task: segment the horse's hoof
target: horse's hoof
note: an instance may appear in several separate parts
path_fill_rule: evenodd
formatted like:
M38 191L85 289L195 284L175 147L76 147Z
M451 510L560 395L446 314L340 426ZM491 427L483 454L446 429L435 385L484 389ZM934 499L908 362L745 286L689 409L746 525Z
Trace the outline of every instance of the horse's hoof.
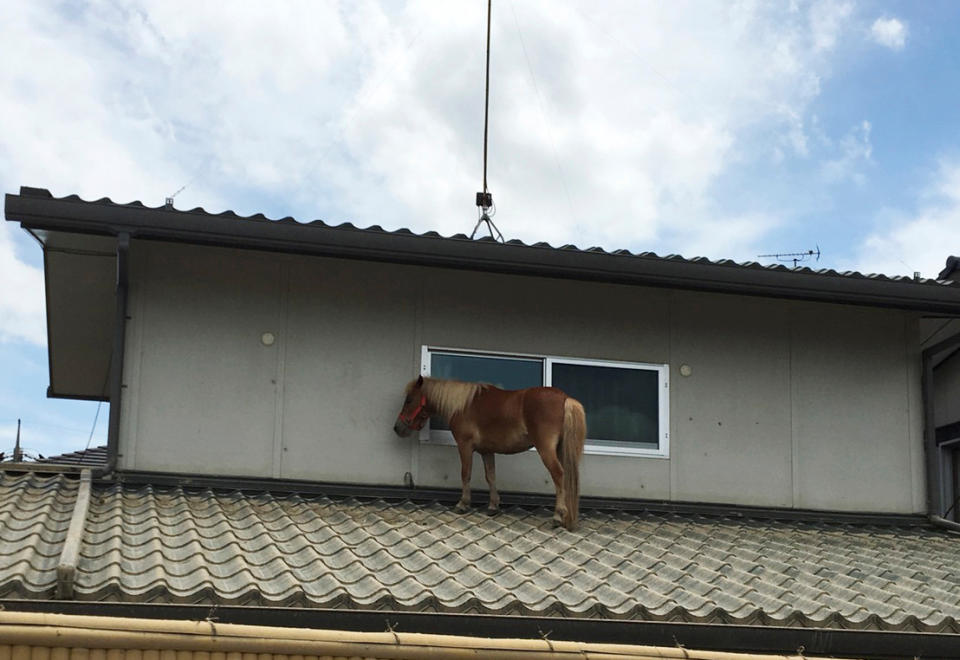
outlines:
M489 516L495 516L500 514L500 509L498 508L488 508L485 513Z
M553 528L558 528L563 526L563 525L562 521L555 518L553 518L551 522Z
M463 503L458 503L454 508L455 513L467 513L470 509L469 505L461 504Z

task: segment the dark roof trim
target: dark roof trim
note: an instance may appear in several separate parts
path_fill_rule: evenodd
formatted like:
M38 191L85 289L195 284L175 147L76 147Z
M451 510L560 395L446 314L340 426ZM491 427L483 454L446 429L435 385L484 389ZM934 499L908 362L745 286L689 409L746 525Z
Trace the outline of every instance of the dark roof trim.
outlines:
M539 617L293 608L272 608L240 606L145 604L103 602L1 600L0 604L9 611L196 621L208 619L223 623L246 624L295 628L334 629L363 632L396 631L498 638L538 639L548 635L551 640L663 646L722 651L827 655L869 658L955 658L960 636L948 634L730 625Z
M38 463L62 466L69 466L98 467L106 464L108 448L106 445L102 445L94 447L39 459Z
M939 274L937 278L943 280L952 278L960 269L960 257L956 256L948 256L944 269Z
M321 482L249 477L131 471L121 470L114 475L116 479L127 485L180 488L187 490L215 490L257 493L323 495L332 498L356 498L422 502L456 503L461 495L460 489L448 489ZM614 498L583 496L580 501L582 510L591 510L676 513L683 515L721 516L729 518L760 519L789 521L828 522L869 525L929 526L926 515L858 512L828 511L747 506L741 505ZM502 504L512 506L553 508L555 498L548 494L501 491ZM474 493L473 506L481 508L487 505L486 492L478 491ZM112 483L112 478L99 482L105 485Z
M55 199L48 190L24 187L18 195L6 194L5 217L30 229L114 235L128 231L132 238L176 241L218 246L295 253L512 274L661 287L894 308L960 316L960 285L954 283L796 268L693 259L647 253L609 252L596 248L581 250L571 246L556 248L540 243L529 246L518 241L471 240L463 236L446 238L432 232L420 235L404 230L389 232L377 227L362 230L351 225L331 226L319 221L302 224L289 217L272 221L261 215L243 218L230 211L214 215L201 209L181 211L166 207L150 208L138 202L122 205L105 198L91 203L76 196Z

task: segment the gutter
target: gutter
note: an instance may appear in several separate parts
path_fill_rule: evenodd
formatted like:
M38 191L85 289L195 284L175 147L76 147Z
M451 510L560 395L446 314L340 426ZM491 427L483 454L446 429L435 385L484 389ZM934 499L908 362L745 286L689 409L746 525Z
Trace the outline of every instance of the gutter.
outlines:
M123 374L128 304L129 272L129 259L130 233L121 231L117 236L117 270L115 327L110 376L110 405L108 427L107 461L105 466L97 470L96 477L100 478L114 473L118 460L120 419L123 384Z

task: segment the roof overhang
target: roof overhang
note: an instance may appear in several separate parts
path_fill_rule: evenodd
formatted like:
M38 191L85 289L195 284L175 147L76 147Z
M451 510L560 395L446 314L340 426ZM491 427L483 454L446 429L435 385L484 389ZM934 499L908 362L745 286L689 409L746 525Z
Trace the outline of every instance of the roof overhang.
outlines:
M116 239L111 236L39 230L30 230L43 246L50 381L47 395L55 398L109 400L109 371L115 328Z
M466 236L442 237L434 233L420 235L404 230L388 232L379 228L359 229L351 225L330 226L318 221L302 224L290 218L272 221L261 215L243 218L231 212L212 214L200 209L182 211L167 207L150 208L138 203L118 204L107 199L90 202L77 197L55 198L47 190L23 187L19 194L6 194L5 217L31 230L109 236L127 232L132 238L185 242L198 244L534 276L848 304L911 310L933 315L960 316L960 284L955 283L783 267L630 253L623 251L609 252L596 248L583 250L570 246L556 248L543 244L527 245L517 241L469 240Z

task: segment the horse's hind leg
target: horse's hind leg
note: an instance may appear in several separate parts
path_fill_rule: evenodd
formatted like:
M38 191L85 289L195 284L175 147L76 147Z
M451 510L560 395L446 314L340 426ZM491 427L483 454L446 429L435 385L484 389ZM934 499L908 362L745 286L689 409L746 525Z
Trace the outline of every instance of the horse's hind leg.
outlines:
M559 439L555 436L550 442L536 443L536 448L545 466L552 478L555 486L556 496L555 512L553 518L554 526L561 526L566 522L567 510L564 502L563 483L563 477L564 471L556 451Z
M488 454L481 454L483 460L486 480L489 488L489 502L487 512L490 516L499 512L500 498L495 485L495 456L492 452Z
M472 468L472 460L473 456L472 443L462 442L458 442L458 448L461 464L462 495L455 507L455 511L462 513L469 510L471 501L470 484Z

